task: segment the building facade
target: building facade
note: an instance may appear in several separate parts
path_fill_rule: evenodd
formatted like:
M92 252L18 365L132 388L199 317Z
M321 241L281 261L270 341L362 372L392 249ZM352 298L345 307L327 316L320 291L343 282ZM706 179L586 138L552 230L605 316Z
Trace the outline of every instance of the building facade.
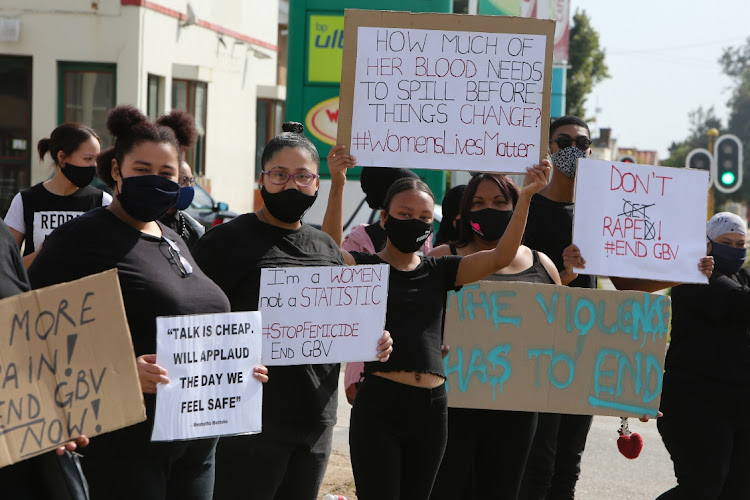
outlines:
M108 109L120 104L133 104L154 119L173 108L182 108L194 115L199 131L198 142L186 155L200 183L237 213L251 210L255 175L257 101L284 100L286 88L277 81L278 27L278 2L186 0L4 0L0 6L0 216L4 214L13 195L19 190L42 181L51 175L50 161L39 163L35 144L63 121L80 121L93 127L102 138L105 147L112 143L105 126Z

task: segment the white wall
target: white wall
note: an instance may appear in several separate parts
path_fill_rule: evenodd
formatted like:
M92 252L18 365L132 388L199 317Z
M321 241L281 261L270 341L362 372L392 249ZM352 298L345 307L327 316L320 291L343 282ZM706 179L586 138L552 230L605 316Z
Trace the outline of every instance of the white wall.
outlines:
M171 78L176 70L181 78L192 72L197 79L208 82L208 112L206 130L206 173L214 197L229 204L232 211L243 212L251 210L254 177L256 102L258 86L276 86L276 51L223 35L225 47L219 41L219 32L199 25L181 27L178 19L154 10L133 6L122 6L118 0L1 0L0 16L21 18L21 35L18 42L0 42L0 54L33 56L32 129L31 146L48 135L57 124L58 104L57 61L112 63L117 65L116 104L133 104L146 111L148 73L165 77L165 112L171 106ZM196 11L198 19L273 45L277 45L277 26L278 6L276 1L212 0L190 0ZM49 176L49 167L32 160L32 185ZM155 4L182 13L186 12L186 0L155 0ZM259 60L249 48L261 51L272 57Z

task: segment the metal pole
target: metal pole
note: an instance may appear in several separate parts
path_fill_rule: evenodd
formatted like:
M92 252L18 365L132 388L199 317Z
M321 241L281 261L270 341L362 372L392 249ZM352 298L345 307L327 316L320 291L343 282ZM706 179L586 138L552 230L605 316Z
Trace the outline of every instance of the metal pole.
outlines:
M707 212L707 221L714 215L714 207L715 203L714 194L715 190L714 187L714 183L717 182L716 179L712 179L708 189ZM719 132L716 128L712 128L707 131L708 141L708 151L713 155L714 142L719 134ZM718 171L714 168L714 172Z

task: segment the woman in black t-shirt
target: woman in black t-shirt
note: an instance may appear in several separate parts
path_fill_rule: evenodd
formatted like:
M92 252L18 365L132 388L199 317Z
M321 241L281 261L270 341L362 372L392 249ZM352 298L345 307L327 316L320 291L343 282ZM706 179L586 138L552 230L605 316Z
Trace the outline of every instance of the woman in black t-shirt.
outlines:
M416 252L431 232L435 197L421 180L403 179L395 182L388 191L381 216L388 236L385 249L374 255L355 252L344 254L348 264L390 264L390 269L386 319L386 329L391 332L396 347L388 362L381 364L365 363L365 376L354 401L350 430L351 457L358 497L364 500L389 498L428 499L446 445L447 407L441 351L442 313L446 291L483 278L513 262L521 241L531 196L547 184L550 168L546 161L544 166L529 168L518 205L505 233L494 248L465 256L420 257Z
M661 495L658 499L741 499L750 496L750 432L747 421L750 407L750 272L745 268L747 228L745 221L733 213L716 213L707 224L709 255L714 257L715 266L707 284L683 284L672 288L671 340L666 357L660 406L663 416L657 420L658 430L674 464L677 486ZM709 413L710 418L696 418Z
M110 195L89 185L96 175L96 157L100 152L100 139L94 130L82 123L65 123L54 129L49 138L41 139L36 147L41 161L48 152L55 165L54 175L50 179L16 193L4 219L20 248L25 241L24 254L24 266L28 268L45 239L56 227L96 207L108 205L112 199Z
M344 266L341 249L327 234L301 222L301 218L317 197L319 158L316 148L302 133L302 124L288 122L283 125L284 133L272 139L265 147L261 159L262 171L258 179L264 203L256 212L245 214L214 228L198 241L193 252L200 266L227 294L233 311L258 310L261 268L312 266ZM245 498L285 500L316 500L331 450L333 431L336 419L339 364L272 366L270 380L263 390L263 432L255 435L222 438L217 449L217 476L214 500ZM343 190L346 168L354 165L352 156L339 153L342 147L334 147L329 155L328 163L332 178L332 200ZM334 207L327 212L323 227L341 237L342 227L331 229L333 215L341 216L341 207ZM378 358L387 359L391 349L390 337L385 333L380 341Z
M98 157L98 173L117 195L110 206L93 210L71 221L51 234L29 270L30 283L36 288L73 280L117 267L124 304L135 352L137 369L146 405L148 421L96 437L87 449L83 467L89 483L92 498L123 499L145 499L188 498L209 500L212 496L214 477L214 455L217 438L169 442L150 442L154 416L156 385L169 382L166 370L156 364L156 317L227 312L230 305L225 295L195 264L185 244L177 234L157 221L176 202L179 189L177 181L182 148L191 145L196 135L193 119L185 112L176 110L152 123L133 106L121 106L111 111L106 125L116 139L115 145ZM262 381L267 380L265 367L255 367L254 376Z
M483 498L516 499L536 426L537 412L483 410L459 408L449 408L448 442L430 500L447 500ZM512 217L519 195L518 187L507 176L495 174L480 174L471 179L461 201L458 223L459 237L456 242L436 247L431 256L455 255L465 256L495 247ZM544 254L520 245L510 265L483 279L491 281L519 281L561 285L559 274L553 262Z

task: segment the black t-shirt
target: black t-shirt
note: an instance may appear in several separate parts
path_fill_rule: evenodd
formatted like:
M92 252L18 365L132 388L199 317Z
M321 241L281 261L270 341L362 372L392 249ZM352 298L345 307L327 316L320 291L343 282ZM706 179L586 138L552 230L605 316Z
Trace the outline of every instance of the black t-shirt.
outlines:
M37 288L74 280L110 269L117 268L126 313L136 356L156 353L156 316L182 315L229 312L229 303L222 290L211 281L195 263L185 244L178 235L159 222L163 236L176 243L182 256L192 269L192 273L184 277L168 250L168 243L162 239L139 231L122 221L106 208L102 207L91 211L63 225L50 235L28 271L32 287Z
M524 245L548 255L559 271L565 270L562 251L572 243L572 231L574 207L574 203L553 201L537 193L532 198L529 210L524 239ZM570 282L567 286L586 288L596 288L596 276L591 275L579 274L577 278Z
M101 206L104 192L91 186L86 186L69 195L64 196L53 194L44 187L42 182L20 192L23 203L24 222L26 227L25 238L25 246L24 255L32 254L52 231L66 222L90 210Z
M750 384L750 295L750 272L744 268L731 278L715 268L708 285L686 284L672 288L672 317L671 342L666 358L665 369L671 372L680 372L698 376L707 383L715 380L743 384Z
M28 291L30 289L25 269L16 242L5 223L0 218L0 299L6 298L21 293Z
M301 228L292 231L261 222L254 213L245 214L213 228L202 237L193 249L194 257L204 272L220 286L228 296L233 311L254 311L258 309L261 268L279 267L345 266L341 251L330 236L304 223ZM337 393L340 364L320 364L314 365L274 366L269 368L269 381L264 385L263 422L278 422L305 425L318 424L331 425L336 423Z
M365 362L365 374L377 371L410 371L433 374L445 377L441 352L441 346L443 326L443 310L447 291L461 289L455 285L458 268L462 257L450 255L441 257L422 257L419 265L413 271L400 271L390 266L386 321L385 329L389 331L394 343L394 349L387 362ZM358 252L350 252L358 264L381 264L385 262L377 255Z

